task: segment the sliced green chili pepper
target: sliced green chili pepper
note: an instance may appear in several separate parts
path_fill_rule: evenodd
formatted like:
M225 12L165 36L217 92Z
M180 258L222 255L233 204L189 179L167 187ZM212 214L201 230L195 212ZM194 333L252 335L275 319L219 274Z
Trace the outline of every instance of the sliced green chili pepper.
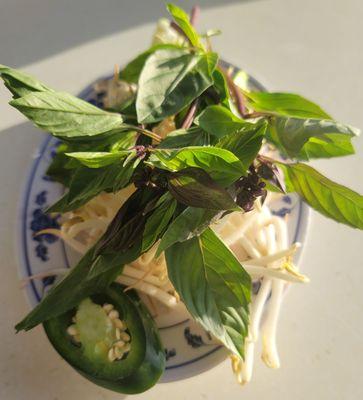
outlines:
M48 338L61 356L80 373L85 377L98 385L123 393L139 393L145 391L157 382L165 368L165 357L164 350L159 338L158 331L151 316L136 294L131 292L123 293L123 287L117 284L112 284L104 293L93 295L89 298L84 299L77 307L60 316L47 321L43 324Z

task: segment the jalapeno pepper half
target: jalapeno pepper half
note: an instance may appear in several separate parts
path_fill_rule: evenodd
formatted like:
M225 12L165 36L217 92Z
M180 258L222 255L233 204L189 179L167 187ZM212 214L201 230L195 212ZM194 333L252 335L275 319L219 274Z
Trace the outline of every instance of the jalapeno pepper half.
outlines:
M108 389L127 394L140 393L152 387L159 379L165 368L165 354L154 321L135 292L124 293L121 285L114 283L105 292L93 295L85 299L75 308L62 315L47 321L43 324L46 334L56 350L65 360L81 374L91 381Z

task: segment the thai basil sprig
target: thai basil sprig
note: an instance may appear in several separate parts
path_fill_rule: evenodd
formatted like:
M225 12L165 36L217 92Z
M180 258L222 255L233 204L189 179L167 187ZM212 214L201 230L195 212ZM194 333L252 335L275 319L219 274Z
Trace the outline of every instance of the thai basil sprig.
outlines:
M337 122L316 104L296 94L284 93L253 93L239 88L227 72L218 65L219 56L210 50L209 35L199 35L185 12L170 3L167 8L174 20L171 25L180 36L177 43L156 44L139 55L121 70L119 79L137 86L137 94L124 104L118 104L113 110L103 110L69 94L53 90L28 74L0 65L1 76L14 98L9 102L36 125L62 141L48 174L68 187L68 191L49 211L64 212L76 209L103 191L115 192L131 184L135 185L136 191L120 209L103 236L78 264L16 328L27 330L70 309L84 296L103 290L119 274L123 264L133 261L159 241L158 254L165 252L169 277L192 316L236 355L243 357L244 341L248 331L248 309L251 293L251 281L243 267L232 253L208 226L230 211L246 212L252 209L255 200L266 196L266 190L296 192L312 207L325 216L359 229L363 229L363 196L326 178L300 160L336 157L355 153L351 139L359 133L356 129ZM155 125L171 117L176 128L165 139L154 132ZM271 159L261 153L264 142L273 145L289 162Z

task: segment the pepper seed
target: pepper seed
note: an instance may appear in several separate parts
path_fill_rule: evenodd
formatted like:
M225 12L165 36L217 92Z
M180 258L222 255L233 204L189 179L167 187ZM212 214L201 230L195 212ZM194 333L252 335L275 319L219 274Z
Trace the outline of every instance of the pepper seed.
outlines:
M130 335L125 332L121 332L120 335L121 339L126 342L129 342L130 340Z
M71 336L76 336L78 333L78 331L75 325L70 325L67 329L67 333Z
M123 322L118 318L117 318L113 320L113 323L115 327L120 329L121 330L125 330L125 326Z
M111 304L107 304L107 303L103 305L103 309L107 312L105 313L110 313L111 311L112 309L113 311L114 306Z
M109 312L108 317L112 320L118 319L119 318L119 314L117 310L113 310Z
M111 362L115 360L116 358L116 356L113 348L111 348L108 353L108 358Z
M119 328L116 328L115 331L116 340L117 338L118 340L121 339L121 332Z
M114 349L114 354L117 359L121 359L123 357L124 351L123 351L118 348L114 348L113 351Z
M114 343L114 346L118 348L123 348L125 344L125 342L121 340L118 340L118 341Z

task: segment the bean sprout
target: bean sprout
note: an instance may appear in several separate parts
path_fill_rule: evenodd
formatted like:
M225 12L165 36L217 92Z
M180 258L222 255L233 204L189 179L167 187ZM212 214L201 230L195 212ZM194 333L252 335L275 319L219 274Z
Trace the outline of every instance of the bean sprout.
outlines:
M308 282L308 278L300 273L292 262L292 257L300 246L300 243L289 244L286 220L272 215L267 205L269 201L269 196L264 205L259 204L253 211L244 214L239 212L231 213L212 225L212 228L232 251L254 281L262 282L258 291L252 298L250 309L249 334L245 341L245 356L244 360L232 354L232 368L240 384L245 384L251 380L253 369L255 346L261 331L263 348L261 358L270 368L278 368L280 364L276 343L277 324L284 288L287 284ZM53 234L59 237L80 254L84 254L90 247L94 245L104 232L119 208L135 189L131 186L115 194L102 193L79 209L62 215L60 229L45 229L36 234ZM155 259L158 242L152 248L130 264L124 266L122 273L117 277L116 281L126 286L126 290L133 288L148 298L147 305L152 308L153 314L159 314L165 311L161 305L173 308L179 303L180 299L168 278L164 254ZM64 274L64 270L59 269L36 275L27 279L24 284L30 280L56 274Z
M261 357L267 366L278 369L280 365L276 342L277 323L280 310L284 287L287 282L307 282L308 278L298 272L291 262L292 256L301 245L297 242L288 248L288 237L286 221L280 218L271 215L266 206L262 206L260 213L264 218L256 219L252 229L246 231L249 242L240 237L239 242L249 255L258 253L267 255L243 260L243 265L252 278L259 277L262 281L259 291L252 301L250 308L250 317L249 334L245 341L245 357L243 361L233 354L232 358L232 367L239 383L243 385L251 380L253 367L255 343L258 341L260 328L265 310L265 318L262 324L263 348ZM268 296L271 297L267 303Z
M62 276L66 275L69 271L69 269L65 268L55 268L57 269L53 269L49 270L23 278L21 281L21 288L24 288L30 281L39 279L43 279L47 277L58 276Z
M122 274L115 280L122 284L127 286L134 285L135 288L148 295L156 298L161 302L167 306L172 307L176 305L177 301L175 297L162 290L159 288L144 281L139 281L139 282L135 279L128 276Z

